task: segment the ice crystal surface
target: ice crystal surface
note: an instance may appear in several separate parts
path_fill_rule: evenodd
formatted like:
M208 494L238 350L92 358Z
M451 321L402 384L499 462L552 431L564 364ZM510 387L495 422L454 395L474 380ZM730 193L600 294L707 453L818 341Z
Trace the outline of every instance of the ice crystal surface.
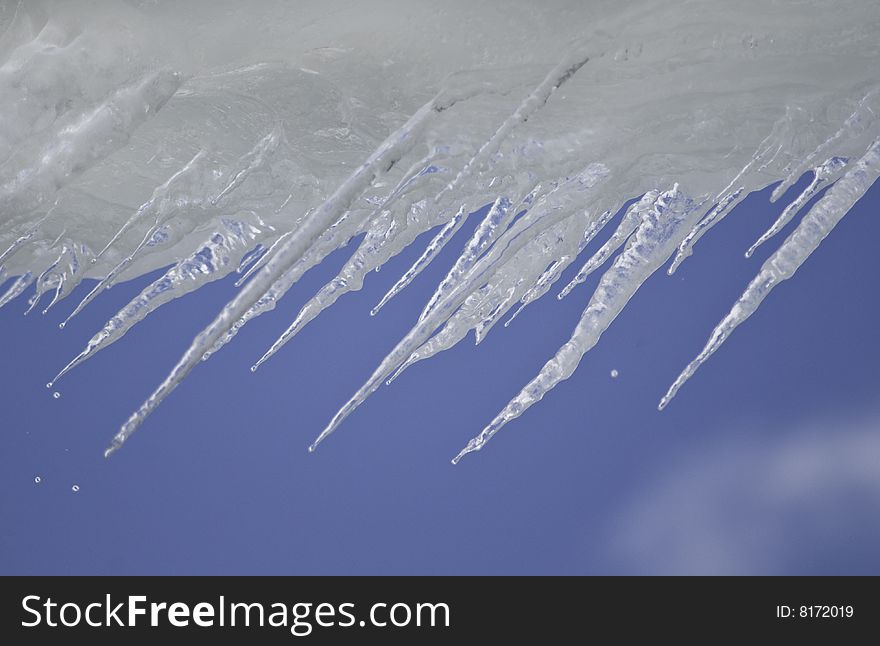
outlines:
M874 0L696 1L527 1L407 2L142 0L129 2L4 0L0 13L0 307L25 299L27 310L56 307L81 281L91 281L87 295L64 314L68 321L114 284L163 267L167 271L116 313L48 385L121 337L160 306L237 271L239 290L113 438L107 455L119 448L193 368L227 344L247 322L275 308L304 273L344 246L348 257L340 272L306 303L252 369L256 370L326 309L426 232L432 237L422 253L371 312L376 315L450 243L461 251L411 328L316 438L312 450L375 391L407 368L461 342L472 330L478 344L500 320L509 326L522 309L546 294L581 299L586 306L568 341L453 460L478 449L571 374L647 279L661 268L672 273L699 248L698 240L751 193L773 185L772 199L787 198L788 207L746 255L788 230L696 357L672 383L660 409L782 281L790 278L880 175L880 6ZM486 213L464 245L454 236L472 213ZM593 271L602 273L592 295L578 288ZM805 173L812 179L798 196L787 192ZM557 281L575 261L581 268L566 286ZM595 237L602 243L588 259L580 254Z

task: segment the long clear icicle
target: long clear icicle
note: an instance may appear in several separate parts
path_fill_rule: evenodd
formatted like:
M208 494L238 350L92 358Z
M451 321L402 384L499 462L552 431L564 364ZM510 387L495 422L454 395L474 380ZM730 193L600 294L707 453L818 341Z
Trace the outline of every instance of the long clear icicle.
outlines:
M745 257L750 258L758 247L781 231L796 215L816 193L826 185L837 180L844 170L848 160L841 157L832 157L813 170L814 178L799 196L788 205L773 224L745 253Z
M462 155L458 146L435 146L431 153L412 165L389 194L365 217L352 210L343 214L307 251L304 256L281 275L263 295L204 355L205 360L230 341L251 320L275 308L279 300L299 279L309 269L317 265L334 250L343 246L355 235L366 232L365 239L337 276L303 307L289 328L252 369L254 371L306 325L345 293L360 289L368 271L378 270L385 262L408 246L418 235L431 226L431 214L426 213L428 198L420 197L450 173L455 157ZM240 286L271 257L275 249L292 232L288 232L272 246L235 286Z
M297 263L276 282L263 298L237 322L231 333L217 345L222 346L248 321L274 308L277 301L308 269L318 264L333 250L347 243L354 234L366 229L365 238L337 276L326 285L300 312L284 334L251 369L255 370L278 350L309 322L334 303L344 294L361 288L367 273L378 269L389 259L404 249L423 231L423 227L412 224L410 220L419 220L425 211L426 199L414 200L420 190L425 190L436 177L449 172L448 168L436 164L440 156L436 150L430 155L420 160L409 169L391 192L366 219L366 226L359 226L359 220L348 214L321 236L318 243Z
M138 208L116 232L98 253L92 261L97 263L113 245L136 223L148 215L153 215L155 223L144 237L148 239L152 232L172 213L176 197L173 193L175 188L187 183L189 178L198 168L199 163L203 161L207 154L207 149L201 149L181 168L162 184L155 188L150 198ZM137 252L139 246L127 260Z
M134 249L128 254L94 286L60 325L62 329L102 292L114 284L116 280L134 261L140 252L147 247L163 223L178 212L179 206L177 193L181 191L193 181L193 177L201 173L205 172L201 165L208 151L202 149L182 168L161 185L155 189L149 200L142 205L137 210L119 230L93 260L95 262L132 226L146 215L153 215L153 222Z
M205 284L223 277L222 270L236 262L260 232L254 227L246 227L243 235L231 230L216 233L196 251L170 269L161 277L145 288L113 317L92 338L84 349L61 370L46 387L51 388L62 377L74 368L120 339L135 325L164 304L181 297L201 287Z
M411 241L419 231L408 228L393 245L385 245L385 240L402 234L391 235L394 225L390 229L382 225L372 228L354 256L337 276L303 307L293 322L281 336L251 368L254 372L310 322L345 293L361 288L365 274L379 266ZM586 61L582 54L569 56L548 74L542 82L454 177L432 200L435 206L447 195L452 193L497 150L501 143L515 126L528 120L529 116L546 103L551 93L575 73ZM444 225L415 264L370 313L374 316L387 301L415 277L456 233L468 214L466 206L462 206L451 220ZM411 184L429 175L436 168L428 157L413 165L374 213L394 204ZM487 239L480 243L484 249L504 229L515 213L510 208L509 199L503 216L496 225L491 223L498 209L491 210L478 233ZM250 319L273 307L277 301L276 297L261 299L262 305L250 311L234 326L231 334L222 339L218 345L224 344ZM288 276L281 280L281 292L285 291L293 281ZM460 257L460 262L466 262L478 250ZM217 349L216 345L205 356L209 356ZM411 203L405 203L404 208L411 207Z
M747 197L748 193L743 185L735 190L724 195L705 217L700 220L692 229L681 243L677 252L668 270L668 274L672 275L686 258L692 256L694 246L698 240L717 224L741 202Z
M508 327L519 314L531 303L537 300L549 291L567 267L599 233L618 212L614 209L608 209L598 217L594 219L589 223L575 252L564 253L551 262L548 266L520 298L520 305L505 323L503 327Z
M616 230L597 252L589 259L572 280L557 296L560 300L566 296L578 285L586 281L587 277L598 268L625 243L642 222L643 216L646 211L652 209L659 195L657 191L653 190L648 192L637 202L628 208Z
M386 383L393 381L409 366L450 348L462 340L472 329L475 333L475 341L478 345L498 321L507 313L518 298L524 303L517 312L549 289L555 279L574 257L574 248L582 248L609 220L615 210L608 210L597 217L588 210L580 213L575 213L533 238L504 263L499 263L487 284L468 295L461 306L439 331L413 353ZM550 268L542 272L541 268L549 262ZM534 278L534 285L529 288L530 278ZM578 236L584 231L579 245Z
M179 384L203 358L206 352L211 349L285 271L289 267L303 256L318 237L347 211L356 197L379 176L385 173L417 142L419 133L433 117L458 102L475 95L480 91L479 85L442 91L421 108L402 126L388 137L370 157L315 211L305 218L297 230L242 290L196 338L166 378L119 430L104 455L108 457L118 450L144 420Z
M789 173L771 194L770 202L775 202L799 179L801 175L814 165L836 145L843 141L850 140L863 133L874 124L874 120L880 99L880 87L871 90L861 99L853 112L837 130L801 161L793 166Z
M748 196L754 183L753 177L765 170L775 161L784 148L784 143L778 141L791 126L790 113L787 109L785 117L776 121L770 133L764 138L751 158L723 190L715 196L715 204L704 217L697 222L683 239L667 271L669 275L673 274L684 261L693 254L693 249L697 242L711 229L725 218L740 203Z
M692 200L684 195L676 186L658 196L652 209L643 212L642 221L623 251L603 276L570 339L545 365L538 374L493 420L480 434L470 440L466 446L452 461L456 465L468 453L481 450L490 439L507 424L543 398L546 393L573 373L583 356L598 343L599 339L639 288L671 255L687 229L693 222L696 209Z
M466 245L464 250L428 302L420 316L420 320L424 319L431 311L442 293L468 271L472 268L477 259L493 244L500 234L504 232L517 211L507 198L499 197L495 201L482 221ZM518 205L518 209L524 205Z
M389 221L390 213L384 212L386 217L380 218L384 225L370 230L354 255L346 264L337 276L326 285L309 301L301 309L295 320L251 368L252 372L257 370L261 365L276 353L302 329L322 312L331 306L344 294L362 287L365 274L380 265L384 256L378 250L395 225Z
M436 304L430 312L420 320L383 360L371 376L333 417L309 448L312 452L324 440L385 381L406 361L415 350L431 337L435 330L455 312L473 290L484 284L497 268L505 263L540 233L546 230L571 213L567 210L552 207L551 196L545 196L551 205L544 205L544 198L518 219L502 238L495 243L464 276L436 293ZM590 165L575 179L582 189L577 194L584 199L589 199L593 190L604 183L609 175L608 169L599 162Z
M666 407L680 389L726 340L735 329L754 313L773 288L793 275L856 202L864 195L880 174L880 140L876 140L861 159L843 175L810 210L776 252L766 260L760 271L734 305L726 317L716 326L703 350L679 375L659 403L660 410Z
M0 298L0 308L1 308L22 294L35 280L35 278L31 272L28 272L16 278L4 294Z
M577 46L554 68L481 147L456 176L434 199L437 204L445 195L451 193L468 177L482 168L498 150L502 143L517 126L528 121L530 117L545 105L553 93L573 76L588 62L589 58L582 52L582 46ZM461 207L429 244L423 253L383 297L373 311L377 312L392 298L412 282L437 255L463 224L467 215Z

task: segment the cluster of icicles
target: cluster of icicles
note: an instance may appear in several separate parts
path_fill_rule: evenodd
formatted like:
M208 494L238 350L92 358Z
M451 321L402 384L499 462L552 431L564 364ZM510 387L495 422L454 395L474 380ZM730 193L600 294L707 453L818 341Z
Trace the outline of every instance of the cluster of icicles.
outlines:
M260 88L308 88L305 99L348 102L331 70L265 64L188 76L164 68L152 69L97 97L63 75L68 38L60 48L50 31L0 53L0 166L0 278L7 286L0 299L2 307L35 285L28 312L50 293L49 310L86 278L99 278L67 321L113 284L174 258L172 266L117 313L53 381L115 342L160 306L237 270L239 293L195 339L168 376L120 429L105 454L113 454L192 370L228 342L250 320L273 309L305 272L354 239L358 244L339 274L303 306L291 324L252 367L254 371L323 311L428 230L436 232L421 255L372 310L374 315L432 261L472 213L491 206L412 327L309 447L312 451L384 383L390 383L411 365L452 347L473 331L478 344L499 320L509 325L524 307L547 293L593 239L614 227L602 245L556 295L565 298L594 271L604 271L570 338L512 400L452 461L481 448L499 431L571 374L643 283L667 262L670 275L691 254L695 243L751 193L778 182L771 197L776 201L807 172L813 178L746 255L801 217L659 403L661 409L779 283L789 279L880 175L880 124L876 16L850 31L831 24L832 40L813 50L800 42L807 24L816 32L841 17L827 8L826 15L791 17L792 31L769 38L727 36L632 29L630 41L600 36L571 41L557 62L451 74L420 107L359 129L359 115L350 113L320 130L331 144L322 152L314 120L334 118L326 110L297 127L301 114L278 109L291 96L259 97ZM223 113L233 122L247 113L231 109L250 95L258 97L264 121L251 117L249 142L238 150L210 145L223 123L197 141L184 163L157 171L163 178L100 244L75 238L76 222L101 217L94 209L125 211L125 206L95 197L114 175L162 162L165 138L179 136L180 122L212 96L233 107ZM28 87L40 69L63 70ZM374 134L387 125L385 139Z

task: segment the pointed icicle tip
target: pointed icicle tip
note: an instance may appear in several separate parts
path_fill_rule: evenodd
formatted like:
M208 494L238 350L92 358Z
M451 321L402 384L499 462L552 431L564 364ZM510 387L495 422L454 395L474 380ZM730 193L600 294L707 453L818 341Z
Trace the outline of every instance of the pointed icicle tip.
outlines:
M118 438L114 438L110 445L104 452L104 458L107 459L111 457L114 453L120 449L123 443Z
M457 465L464 456L475 451L481 450L484 444L483 442L479 442L476 438L472 438L468 443L451 461L452 465Z

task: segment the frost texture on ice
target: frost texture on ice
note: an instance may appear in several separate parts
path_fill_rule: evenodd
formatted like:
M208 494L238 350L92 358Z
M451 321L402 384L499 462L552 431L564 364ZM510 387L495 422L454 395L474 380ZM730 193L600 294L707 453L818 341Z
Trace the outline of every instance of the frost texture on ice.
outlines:
M661 402L661 408L780 282L790 277L880 175L880 7L872 0L725 3L708 1L374 2L367 8L339 1L260 2L144 0L122 2L23 0L0 3L0 307L29 292L26 310L56 306L83 280L95 281L87 296L67 312L65 323L114 284L165 266L167 271L111 318L49 384L119 339L158 307L234 272L240 292L197 337L169 375L117 433L107 454L117 450L192 369L232 340L243 325L274 308L304 273L356 239L342 270L305 305L252 369L256 370L325 310L427 231L434 235L420 256L371 311L376 315L436 257L472 213L490 206L412 328L318 436L312 450L377 389L414 364L453 346L473 331L478 344L501 319L509 326L522 309L549 292L587 302L569 341L454 460L477 449L571 374L643 283L663 265L672 274L699 246L697 242L751 193L774 184L776 201L806 172L813 179L746 255L799 219ZM595 237L603 242L568 285L556 282ZM591 297L576 289L597 270L603 272Z

